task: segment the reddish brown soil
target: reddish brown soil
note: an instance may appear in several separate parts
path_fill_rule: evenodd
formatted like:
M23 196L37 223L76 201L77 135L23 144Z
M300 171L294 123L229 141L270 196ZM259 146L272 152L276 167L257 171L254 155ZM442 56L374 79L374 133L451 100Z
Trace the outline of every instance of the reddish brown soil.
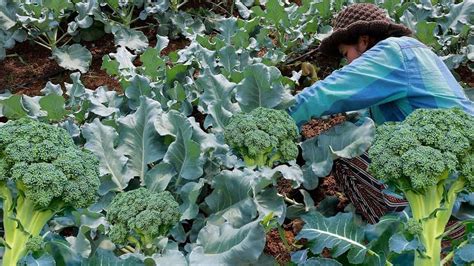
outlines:
M331 174L323 179L322 183L312 192L312 196L315 202L316 207L325 197L330 196L335 196L338 198L339 202L336 208L338 212L339 211L343 211L345 207L349 204L349 200L343 193L336 182L335 178Z
M469 87L474 88L474 74L466 65L462 65L456 69L455 70L459 75L461 79L461 81L466 83Z
M337 115L333 115L326 119L312 119L302 126L301 131L301 135L302 135L304 139L307 139L317 136L335 126L341 124L346 121L346 116L342 114L335 114Z
M292 181L287 179L281 178L277 181L277 190L280 194L284 195L288 195L292 193L294 189L292 187Z
M284 244L280 237L280 235L277 229L273 229L267 233L266 238L266 244L264 250L265 253L270 255L274 257L279 264L280 265L284 265L291 261L290 251ZM293 243L294 239L294 236L291 231L285 231L285 234L288 244Z
M189 46L190 42L191 41L185 38L179 38L181 39L174 40L170 40L170 42L167 47L162 50L161 54L162 56L167 55L172 52L175 51L180 50L188 46Z
M179 9L193 13L197 10L201 9L216 13L225 17L231 17L229 16L239 17L239 13L235 5L233 0L191 0L186 3Z
M41 95L41 91L48 81L58 84L64 85L65 82L71 82L69 76L71 72L60 67L53 58L51 60L51 51L32 42L25 42L16 44L13 49L7 50L7 54L16 54L19 56L10 56L1 62L0 73L0 90L6 89L18 94L35 95ZM88 72L81 75L81 80L87 89L95 89L100 86L106 86L111 90L122 91L119 82L101 69L102 61L103 56L116 51L112 34L108 34L97 41L81 43L88 48L91 53L93 58ZM167 55L172 51L182 49L189 45L190 41L186 39L183 38L170 41L169 45L162 51L161 55ZM156 28L150 23L142 22L141 29L149 39L150 46L156 46Z
M43 89L48 81L61 84L65 82L71 82L69 76L71 72L60 67L55 60L51 59L51 51L34 43L26 42L17 44L13 49L7 51L7 54L18 54L19 56L6 58L2 63L3 67L0 68L0 88L8 89L15 93L31 95L41 95L40 90ZM120 91L120 86L118 82L106 74L106 72L100 69L102 62L102 56L111 52L115 51L112 35L107 35L99 41L93 42L82 42L88 48L93 56L91 65L88 72L80 76L83 83L87 88L92 89L105 85L110 89Z
M283 227L288 248L284 243L279 234L278 229L275 228L269 231L266 235L266 242L264 250L265 253L274 257L279 265L285 265L289 263L291 259L290 252L295 251L298 247L294 245L299 243L295 240L295 236L300 232L303 226L303 220L296 219L287 224L286 223Z
M5 58L1 63L0 72L0 89L6 89L15 92L33 95L39 95L40 91L51 77L59 74L64 71L54 60L49 58L51 55L51 51L38 45L31 44L27 42L15 44L15 49L7 50L7 54L18 54L19 56Z

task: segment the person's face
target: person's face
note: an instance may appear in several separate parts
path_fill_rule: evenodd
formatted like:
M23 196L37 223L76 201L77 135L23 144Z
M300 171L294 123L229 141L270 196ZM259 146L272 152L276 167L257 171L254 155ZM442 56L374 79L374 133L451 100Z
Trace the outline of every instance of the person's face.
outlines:
M357 58L363 53L367 50L368 45L369 41L369 37L367 36L360 36L357 44L349 44L351 45L345 44L340 44L339 46L339 50L340 52L346 60L350 63L355 59Z

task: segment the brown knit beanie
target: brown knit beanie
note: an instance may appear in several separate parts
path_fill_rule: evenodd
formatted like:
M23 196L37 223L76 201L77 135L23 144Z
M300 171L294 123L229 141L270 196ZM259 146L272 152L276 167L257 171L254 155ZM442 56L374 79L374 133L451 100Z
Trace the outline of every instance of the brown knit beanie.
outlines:
M382 39L393 37L409 36L412 34L411 30L403 25L393 23L382 9L373 4L367 3L357 3L349 6L337 14L336 18L332 20L333 33L322 41L319 47L320 52L327 55L340 57L339 49L338 48L340 44L348 43L356 37L364 35L367 35Z

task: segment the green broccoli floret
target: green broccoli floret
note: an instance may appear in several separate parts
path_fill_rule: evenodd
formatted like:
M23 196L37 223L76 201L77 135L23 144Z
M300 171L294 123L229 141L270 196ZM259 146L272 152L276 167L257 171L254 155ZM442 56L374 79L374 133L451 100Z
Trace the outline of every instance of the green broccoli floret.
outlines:
M168 191L158 192L160 193L153 192L145 188L139 188L131 191L121 193L116 196L108 208L106 217L111 225L109 236L112 242L121 245L133 245L135 249L143 251L145 254L150 255L156 252L156 248L153 244L156 238L162 236L166 236L172 227L179 222L180 214L179 205Z
M368 153L372 160L368 170L376 177L382 180L404 194L409 203L415 221L419 221L422 231L420 235L420 239L426 250L416 253L415 260L415 265L440 265L441 238L451 214L457 194L463 190L471 191L474 187L474 118L460 109L454 108L452 109L419 109L410 114L403 122L387 123L377 128L374 142Z
M97 158L89 152L83 151L76 147L67 130L26 118L6 123L0 126L0 196L3 200L3 217L6 247L3 259L3 265L15 265L37 239L40 232L46 223L57 213L67 207L78 208L84 208L96 201L100 184Z
M409 219L405 224L405 230L411 235L417 235L422 233L423 229L422 224L418 221L414 219Z
M224 135L226 143L242 156L247 166L257 166L259 167L268 166L272 167L275 162L286 162L297 158L298 152L297 141L298 133L296 124L293 120L285 111L259 107L248 113L240 113L233 116L225 128Z
M43 240L44 239L40 236L33 236L29 238L26 243L26 249L31 251L34 252L42 250Z

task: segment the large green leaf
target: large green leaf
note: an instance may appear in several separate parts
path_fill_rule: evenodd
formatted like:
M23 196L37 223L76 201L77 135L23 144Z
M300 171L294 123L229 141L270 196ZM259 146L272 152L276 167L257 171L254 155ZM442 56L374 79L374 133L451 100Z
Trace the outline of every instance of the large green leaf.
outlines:
M304 167L305 174L309 175L305 179L310 178L314 174L315 176L322 177L327 176L332 169L333 161L339 157L346 158L353 158L362 154L369 148L373 140L375 133L375 126L373 121L368 118L363 118L358 125L350 122L346 122L340 125L336 126L316 137L303 142L301 146L303 151L302 155L306 163Z
M89 1L76 3L76 9L78 13L78 14L75 18L75 20L80 27L84 29L89 28L93 23L94 22L93 17L94 13L99 12L99 1L93 0L94 1Z
M157 79L161 74L162 76L166 66L165 61L161 58L160 57L160 52L157 48L153 48L149 47L145 51L140 57L140 61L142 61L143 62L144 74L154 79Z
M106 176L106 182L102 182L101 189L101 195L111 190L117 190L121 191L127 187L129 181L133 176L129 175L126 165L128 160L126 156L115 149L114 144L118 136L118 134L114 128L109 126L104 125L96 118L93 122L84 125L82 131L83 135L86 140L85 148L93 152L99 159L99 170L101 176Z
M33 257L32 254L28 254L27 256L20 260L19 265L38 266L49 266L56 265L55 261L53 257L47 253L46 253L37 258Z
M178 250L167 250L163 253L165 254L158 255L160 254L155 254L153 255L153 259L155 263L157 266L164 265L184 266L188 265L187 261L183 254Z
M189 256L189 261L191 265L236 265L252 263L257 261L263 250L265 243L265 233L261 224L256 221L235 229L228 222L218 226L217 225L209 224L200 231L197 241L197 246L195 246Z
M201 190L204 185L204 180L200 179L199 183L191 182L186 183L181 189L180 192L180 198L183 203L180 206L181 220L189 220L194 219L197 215L199 211L199 207L196 203L197 199L200 194Z
M301 217L305 223L304 227L297 236L297 240L303 238L308 239L311 250L314 254L320 254L324 248L329 248L331 251L332 257L338 257L351 249L351 256L347 256L351 263L361 263L369 249L363 242L364 240L364 233L361 226L355 223L354 222L352 213L339 213L335 216L327 218L317 212L312 212Z
M325 146L319 146L317 137L312 139L306 140L301 144L302 151L302 155L306 163L304 167L304 171L308 173L305 175L305 179L309 179L317 177L322 177L327 176L330 172L332 168L334 158L330 152L329 147Z
M415 239L411 241L408 241L403 234L398 233L390 237L390 240L389 245L390 251L400 254L403 252L411 251L415 250L419 247L420 243Z
M192 42L188 47L180 51L179 52L180 57L178 61L181 62L179 63L188 61L189 62L193 61L197 63L200 69L205 69L209 71L214 74L216 74L216 69L217 65L216 58L216 52L203 47L197 42Z
M172 109L169 113L164 113L157 118L155 122L155 127L159 134L163 136L170 135L176 138L170 145L164 157L163 161L172 165L176 170L178 178L183 178L189 180L193 180L199 178L203 173L203 166L204 162L201 153L201 148L200 144L192 139L193 135L193 126L184 115Z
M120 29L114 32L115 42L116 45L123 46L128 48L132 50L140 52L145 50L148 46L148 40L144 33L140 31L132 29L122 28L120 28Z
M80 72L70 73L70 77L73 82L72 84L66 83L65 84L66 89L66 93L69 97L68 98L68 107L75 107L80 104L82 100L84 97L86 88L85 87L81 81L81 76Z
M284 88L282 82L281 83L282 76L279 70L275 67L269 67L263 64L260 63L252 65L245 68L244 73L244 78L237 86L237 93L236 97L241 107L244 111L248 112L258 107L263 107L272 108L280 104L284 96Z
M1 3L0 1L0 29L6 31L16 25L16 21L15 10L7 7L6 3Z
M277 26L281 25L288 26L289 24L289 19L287 13L284 8L278 0L268 0L266 6L266 18L273 23L273 24Z
M327 146L331 148L331 150L336 156L346 158L353 158L362 154L369 148L375 135L375 123L369 118L363 118L357 125L353 123L347 122L332 128L326 133L321 134L318 139L319 143L318 145L323 147Z
M102 117L106 117L110 116L115 113L118 113L121 106L125 97L117 95L117 92L108 90L108 88L104 86L101 86L95 90L87 99L89 100L90 104L89 111L97 115Z
M59 48L54 48L52 52L53 56L60 66L66 69L71 70L78 70L83 73L87 72L90 65L92 59L92 55L89 50L83 46L79 44L74 44L70 46L66 46Z
M237 112L239 111L239 107L232 103L233 94L236 84L228 81L222 74L215 75L206 72L205 74L200 76L195 82L197 87L203 92L200 98L200 104L212 117L212 126L214 131L221 131L227 123L233 113Z
M42 109L43 110L47 112L47 117L49 120L56 121L62 120L68 113L65 108L65 100L63 96L55 94L49 94L49 95L42 97L39 101L39 103Z
M235 169L233 171L225 170L213 178L212 185L213 190L211 194L204 199L212 212L211 220L221 220L223 218L234 226L239 227L253 220L257 215L257 211L256 206L253 200L253 197L256 192L254 190L256 183L260 181L260 178L253 172L247 168L242 171Z
M224 220L230 223L235 227L239 227L253 220L257 215L263 217L270 213L277 217L280 222L283 222L286 212L286 206L282 198L277 194L277 190L268 186L272 183L272 174L260 175L260 172L254 172L246 168L243 171L235 169L232 171L226 170L222 171L212 179L213 192L204 200L212 213L209 220L218 223Z
M137 56L133 54L128 51L125 47L121 46L119 46L116 53L110 53L111 58L115 59L118 64L118 69L121 70L121 74L127 73L127 71L133 72L136 68L133 62L136 57Z
M456 4L452 4L449 8L449 12L441 21L440 25L444 31L451 29L458 33L460 32L464 25L472 25L474 22L474 1L469 0L465 1L462 1Z
M135 113L122 117L118 119L119 127L119 142L118 151L129 157L128 164L128 168L133 175L139 177L143 186L145 183L145 176L149 169L148 165L162 159L167 149L161 137L155 129L154 124L155 119L161 112L161 108L159 103L149 98L142 96L140 99L140 104Z
M48 116L47 115L48 113L44 110L42 110L42 108L40 104L40 100L44 97L40 96L35 96L31 97L27 95L22 95L22 103L24 108L27 112L29 117L35 118ZM63 100L63 106L64 104L64 98ZM55 108L57 107L52 107Z
M129 85L125 90L125 95L129 100L129 107L134 110L140 105L140 100L141 96L152 97L152 89L150 85L150 81L148 77L140 75L135 75L130 81Z
M145 184L148 189L153 191L160 192L165 190L172 179L174 177L178 174L177 173L173 166L169 163L161 162L146 173L145 178Z
M434 22L420 21L416 24L416 37L421 41L427 45L437 48L440 46L436 37L437 35L435 31L436 30L438 25Z
M20 95L14 95L2 100L0 100L0 115L4 116L10 119L18 119L27 116L27 113L22 103L22 96Z
M231 38L236 32L238 28L237 25L237 19L234 17L230 17L228 18L224 18L219 20L216 24L216 29L221 33L217 36L221 39L226 43L230 44L231 42Z
M455 265L468 265L473 262L474 262L474 244L470 243L461 247L456 250L455 251L454 261Z
M142 261L138 258L133 256L129 256L125 259L119 259L111 250L98 249L96 253L92 256L81 263L81 266L92 266L96 265L107 266L135 266L144 265Z

